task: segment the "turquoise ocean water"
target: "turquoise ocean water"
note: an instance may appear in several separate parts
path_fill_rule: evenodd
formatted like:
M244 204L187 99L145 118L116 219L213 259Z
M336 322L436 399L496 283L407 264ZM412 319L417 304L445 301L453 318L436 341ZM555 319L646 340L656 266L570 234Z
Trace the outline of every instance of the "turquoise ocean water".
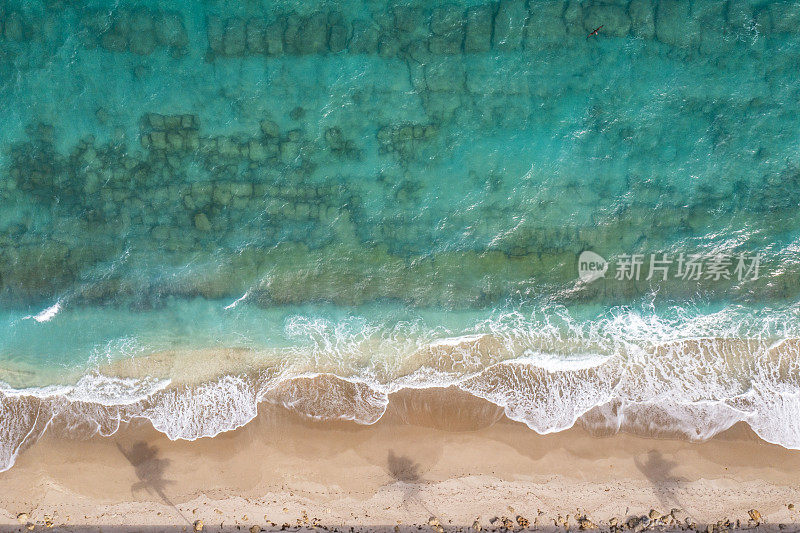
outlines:
M571 427L706 439L742 420L768 441L800 449L800 207L800 2L756 0L567 0L297 2L2 0L0 4L0 469L10 468L19 452L49 430L75 437L112 433L124 422L144 418L172 439L211 437L249 423L262 403L283 405L312 418L374 423L382 417L392 393L402 389L453 386L503 407L507 416L543 434Z

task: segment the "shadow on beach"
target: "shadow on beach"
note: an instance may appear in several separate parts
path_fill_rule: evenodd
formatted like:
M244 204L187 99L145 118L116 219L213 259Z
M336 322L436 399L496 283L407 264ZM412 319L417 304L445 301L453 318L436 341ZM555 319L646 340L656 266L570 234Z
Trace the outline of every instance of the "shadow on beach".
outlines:
M419 473L420 464L414 463L408 456L399 456L395 455L393 450L390 450L387 459L387 466L390 476L396 481L407 483L417 483L421 481L421 476Z
M407 456L400 455L396 455L393 450L389 450L387 458L387 469L390 476L394 482L403 483L403 507L408 509L408 503L413 502L417 504L429 514L434 514L424 503L419 496L420 488L420 484L424 482L420 473L419 474L420 465Z
M686 479L674 475L672 472L678 463L672 460L666 458L657 450L653 449L648 452L646 460L642 461L639 457L635 457L634 461L637 467L645 476L653 486L653 491L667 513L671 508L683 508L677 496L677 492Z
M134 468L139 481L131 486L131 491L136 492L143 489L156 494L168 505L174 508L177 513L188 523L191 523L176 507L166 494L165 490L168 485L175 482L165 478L165 472L170 460L159 457L158 449L144 441L138 441L127 450L117 442L116 446Z

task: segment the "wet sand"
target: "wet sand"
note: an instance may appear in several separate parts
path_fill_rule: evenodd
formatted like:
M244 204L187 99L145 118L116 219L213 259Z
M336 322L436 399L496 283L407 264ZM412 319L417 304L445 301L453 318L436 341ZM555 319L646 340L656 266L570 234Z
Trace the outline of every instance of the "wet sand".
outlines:
M620 434L600 438L578 427L556 434L541 436L521 424L507 420L497 408L481 401L444 402L415 393L393 397L387 413L375 426L307 420L279 406L263 405L257 420L236 431L192 442L170 440L145 423L127 425L112 437L66 438L60 428L51 428L40 441L23 451L12 469L0 475L0 522L4 530L19 529L18 513L28 513L21 521L44 528L46 522L72 530L191 530L198 519L204 521L204 531L265 529L318 524L331 528L400 528L472 527L476 520L485 528L502 527L502 517L528 519L530 527L562 529L565 518L574 530L581 516L606 529L613 517L621 523L654 510L667 515L673 508L680 523L708 524L724 520L752 527L747 511L757 508L767 525L800 524L800 514L788 504L800 504L797 476L800 471L800 453L761 441L746 425L740 424L704 443ZM661 527L673 522L669 519L652 523Z

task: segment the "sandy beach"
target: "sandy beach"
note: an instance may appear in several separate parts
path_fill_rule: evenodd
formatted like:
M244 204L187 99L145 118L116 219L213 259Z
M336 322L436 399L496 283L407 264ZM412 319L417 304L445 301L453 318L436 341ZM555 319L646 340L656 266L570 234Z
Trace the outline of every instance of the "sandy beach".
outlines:
M688 530L698 533L800 530L800 0L89 0L0 0L0 532L239 532L323 530L335 533L427 533L594 530L612 533Z
M345 530L460 528L480 526L485 529L506 527L552 529L624 526L660 528L695 525L698 530L727 519L730 527L754 527L748 512L754 508L761 515L761 528L793 527L800 519L792 503L800 501L796 480L800 467L800 453L761 441L744 425L738 425L702 444L621 434L599 438L578 427L544 437L502 416L495 407L476 400L459 404L439 402L428 393L421 401L419 394L394 395L387 414L374 426L306 420L281 407L264 405L256 421L234 432L190 442L169 440L146 424L131 424L110 437L95 436L87 440L66 439L57 428L21 453L16 465L0 476L0 522L7 531L53 527L69 531L103 530L190 531L202 520L204 532L315 527ZM651 510L664 517L648 522L634 519L651 514Z

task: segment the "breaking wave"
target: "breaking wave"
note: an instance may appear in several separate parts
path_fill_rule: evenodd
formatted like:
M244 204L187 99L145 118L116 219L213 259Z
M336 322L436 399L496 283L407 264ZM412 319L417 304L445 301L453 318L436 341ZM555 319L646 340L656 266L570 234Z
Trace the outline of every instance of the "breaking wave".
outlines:
M284 329L291 346L253 354L253 350L235 351L217 361L216 375L196 380L184 375L162 375L163 353L148 371L148 355L132 358L136 365L115 364L99 365L72 385L20 388L0 386L0 469L10 469L21 450L50 430L75 438L113 434L126 422L146 420L172 440L211 437L246 425L258 415L260 403L274 404L315 420L346 420L369 425L381 419L394 401L407 423L419 423L418 416L441 417L442 427L461 429L469 426L458 406L480 398L488 425L504 415L542 434L565 430L577 424L599 434L627 431L645 435L705 440L741 421L748 423L763 440L800 450L800 332L794 331L794 309L763 316L750 310L729 307L709 314L675 308L659 316L620 308L597 320L576 321L564 308L526 315L520 312L503 313L456 333L445 328L425 328L421 322L406 322L387 326L356 318L334 321L297 315L287 319ZM204 367L203 358L214 358L215 350L172 352L169 358L188 360L171 368ZM440 407L433 407L424 391L434 391Z

